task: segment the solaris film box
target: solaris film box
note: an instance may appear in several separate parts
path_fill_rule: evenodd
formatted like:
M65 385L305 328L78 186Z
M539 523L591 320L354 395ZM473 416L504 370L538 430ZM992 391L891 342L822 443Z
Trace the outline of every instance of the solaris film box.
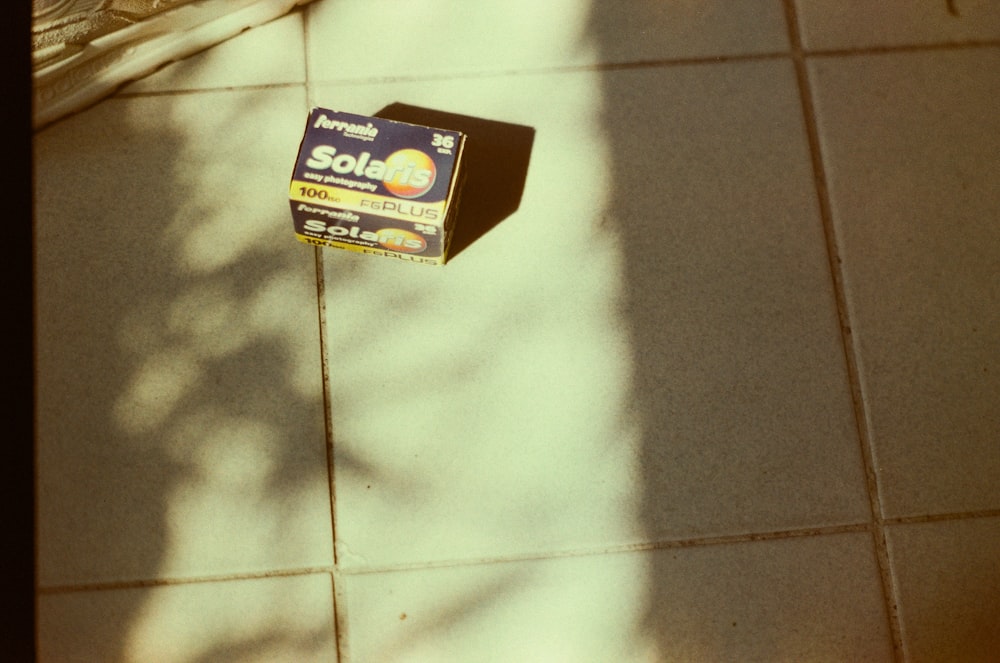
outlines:
M462 133L314 107L310 114L292 177L289 194L295 233L299 240L312 245L333 247L427 264L444 264L453 232L460 181L460 166L465 137Z

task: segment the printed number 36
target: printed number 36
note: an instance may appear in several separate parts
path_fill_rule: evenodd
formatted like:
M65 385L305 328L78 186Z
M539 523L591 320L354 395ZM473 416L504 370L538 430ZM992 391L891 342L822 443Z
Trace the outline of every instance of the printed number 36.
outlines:
M449 149L454 147L454 136L444 136L434 132L432 140L432 147L443 147Z

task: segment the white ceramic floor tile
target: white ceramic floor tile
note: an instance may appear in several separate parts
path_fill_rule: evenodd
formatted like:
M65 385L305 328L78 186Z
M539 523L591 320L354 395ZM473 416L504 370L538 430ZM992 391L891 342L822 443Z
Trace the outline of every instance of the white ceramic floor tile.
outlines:
M635 423L627 412L628 352L623 327L614 312L621 282L615 237L599 226L605 193L601 186L579 187L579 182L599 182L604 151L594 116L595 75L582 72L565 76L523 76L498 86L491 82L320 88L315 95L318 105L333 99L342 107L370 113L396 100L499 121L533 128L536 132L521 208L440 269L327 249L325 263L340 562L347 567L407 563L594 546L640 537L635 520ZM490 181L481 181L464 192L469 199L490 195ZM559 101L540 107L518 101L545 94Z
M110 100L36 135L36 254L38 477L38 579L43 586L311 567L333 563L313 252L293 239L287 204L287 187L306 105L301 90L283 90Z
M571 0L458 3L436 0L400 4L391 0L323 1L308 8L308 54L310 81L416 78L460 74L546 69L553 67L685 57L700 57L780 51L787 49L787 30L780 0L755 0L637 3L625 10L618 4Z
M941 44L1000 39L1000 7L991 0L883 0L879 2L852 3L848 9L840 0L795 0L805 47L813 50L859 48L925 44Z
M657 634L661 661L893 661L892 644L870 535L858 533L663 551L653 554L650 582L652 593L646 624L648 629Z
M816 60L811 63L834 222L841 249L846 288L886 515L893 516L1000 508L1000 446L996 445L1000 418L1000 226L996 223L1000 200L1000 116L994 110L1000 92L1000 49L969 49Z
M645 597L646 557L620 554L589 557L341 576L341 607L347 616L340 649L346 662L379 661L383 663L535 662L582 663L605 661L651 661L653 639L639 629Z
M467 661L581 663L679 661L788 661L821 660L892 661L892 647L869 535L855 534L787 540L462 567L344 576L343 603L348 615L343 643L344 661L456 663Z
M534 127L537 132L520 209L443 268L436 269L328 250L325 255L340 560L349 568L597 548L639 541L867 521L869 512L825 252L790 64L766 62L629 72L518 76L503 81L319 87L315 102L370 113L395 100ZM612 89L620 132L600 122L601 96ZM631 138L623 134L627 127L643 128Z
M889 550L896 580L904 648L908 660L917 663L928 661L961 661L971 663L987 663L995 660L1000 647L1000 603L997 599L1000 593L1000 518L978 518L966 520L892 526L888 532Z
M289 83L303 83L305 79L303 28L303 15L301 11L295 11L280 18L248 30L203 52L173 63L123 89L125 93L167 91L269 85Z
M337 660L333 613L333 592L329 574L126 589L41 595L38 606L38 663L89 663L109 661L120 663L333 663Z

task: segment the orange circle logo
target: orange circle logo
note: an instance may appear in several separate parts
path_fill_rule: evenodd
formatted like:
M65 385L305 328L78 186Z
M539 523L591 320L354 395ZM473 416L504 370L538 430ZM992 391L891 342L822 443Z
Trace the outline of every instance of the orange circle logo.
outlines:
M436 178L436 167L434 162L427 154L415 149L408 148L396 151L385 160L386 168L384 180L385 187L392 193L399 197L406 198L416 198L425 194L433 185Z
M424 251L427 247L426 240L419 234L406 230L394 228L385 228L378 231L378 243L385 248L394 251L405 253L419 253Z

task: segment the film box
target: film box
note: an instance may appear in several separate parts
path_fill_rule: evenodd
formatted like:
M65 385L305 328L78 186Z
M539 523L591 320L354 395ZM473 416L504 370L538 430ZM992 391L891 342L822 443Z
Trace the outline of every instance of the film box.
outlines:
M427 264L445 264L453 230L459 190L461 158L466 137L462 133L314 107L310 114L292 177L289 194L295 234L303 242Z

